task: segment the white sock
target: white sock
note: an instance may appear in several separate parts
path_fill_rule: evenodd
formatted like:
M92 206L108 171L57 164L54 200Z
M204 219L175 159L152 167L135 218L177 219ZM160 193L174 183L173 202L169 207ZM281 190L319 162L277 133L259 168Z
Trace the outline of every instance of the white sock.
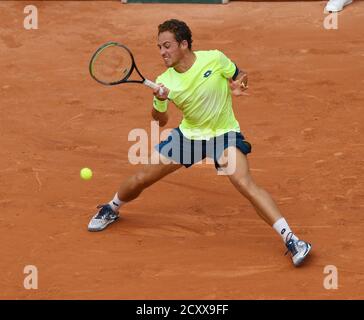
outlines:
M113 210L113 211L117 212L119 209L124 203L124 202L119 199L118 194L119 193L116 193L113 199L113 200L110 201L109 204Z
M286 218L279 218L273 225L273 227L282 238L282 239L286 244L287 238L289 235L289 239L298 240L298 237L294 235L285 219Z

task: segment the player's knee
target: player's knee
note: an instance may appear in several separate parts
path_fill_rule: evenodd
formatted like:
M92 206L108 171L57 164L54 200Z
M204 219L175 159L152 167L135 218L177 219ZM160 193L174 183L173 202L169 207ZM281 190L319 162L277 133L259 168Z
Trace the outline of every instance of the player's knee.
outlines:
M255 193L256 189L256 186L252 179L248 176L244 177L243 177L238 180L238 186L241 191L242 192L243 192L245 196L249 197L253 197Z
M134 175L132 180L133 182L134 187L143 189L144 188L148 185L148 176L143 172L139 172Z
M222 156L218 161L218 163L220 167L220 168L225 169L228 167L228 163L227 158L226 158Z

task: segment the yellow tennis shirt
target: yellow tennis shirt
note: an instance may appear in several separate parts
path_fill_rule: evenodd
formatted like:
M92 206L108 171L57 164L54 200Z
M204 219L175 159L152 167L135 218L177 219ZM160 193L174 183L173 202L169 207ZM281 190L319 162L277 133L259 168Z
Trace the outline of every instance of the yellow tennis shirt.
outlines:
M236 70L235 64L220 51L216 50L209 51L195 51L196 59L194 63L190 69L183 73L179 73L173 68L169 68L155 80L156 82L164 84L170 91L168 98L183 112L183 119L179 127L185 137L195 140L208 140L213 137L232 131L240 132L239 124L236 119L232 107L232 99L228 79L232 77ZM154 97L153 105L156 110L160 112L166 112L168 107L168 100L161 101Z

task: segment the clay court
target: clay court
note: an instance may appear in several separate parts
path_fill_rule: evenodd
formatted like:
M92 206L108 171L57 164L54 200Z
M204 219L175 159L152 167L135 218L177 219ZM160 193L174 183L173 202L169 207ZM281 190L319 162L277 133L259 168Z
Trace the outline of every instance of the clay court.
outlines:
M363 299L364 285L363 265L364 229L364 121L364 1L356 1L338 15L338 31L323 28L325 2L231 2L227 5L181 4L122 4L118 2L31 2L38 7L39 30L25 30L23 26L25 2L1 1L0 44L0 143L0 229L2 249L0 264L0 299ZM129 164L128 150L136 142L128 141L128 133L137 127L150 131L152 91L135 83L106 88L92 80L88 72L89 60L96 47L112 39L130 46L143 74L152 79L165 70L157 46L157 25L171 17L186 21L192 29L195 50L219 49L249 73L249 95L234 99L234 109L243 133L254 147L249 159L253 176L259 184L271 193L294 231L313 245L312 254L302 267L294 268L278 235L257 216L249 202L239 194L226 177L217 175L213 165L197 165L189 169L183 168L149 188L135 201L122 208L122 219L101 233L89 233L86 227L97 206L110 200L124 178L137 171L139 166ZM339 289L330 291L324 288L324 268L328 265L337 266ZM38 267L38 290L26 290L23 284L27 264ZM181 119L180 112L171 105L169 128L177 127ZM95 176L89 181L80 180L79 172L82 167L91 167Z

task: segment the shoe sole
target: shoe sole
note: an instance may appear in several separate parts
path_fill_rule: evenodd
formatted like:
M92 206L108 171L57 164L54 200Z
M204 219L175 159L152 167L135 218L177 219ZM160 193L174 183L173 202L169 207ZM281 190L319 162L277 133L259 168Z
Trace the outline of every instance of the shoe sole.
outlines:
M312 249L312 245L310 244L308 244L308 248L304 256L303 256L297 261L296 262L295 264L294 262L294 266L297 267L301 265L304 261L307 256L311 250Z
M118 217L114 219L115 220L110 221L102 227L98 228L92 228L94 229L88 228L89 233L90 232L96 232L103 231L105 229L111 224L115 222L120 218Z

